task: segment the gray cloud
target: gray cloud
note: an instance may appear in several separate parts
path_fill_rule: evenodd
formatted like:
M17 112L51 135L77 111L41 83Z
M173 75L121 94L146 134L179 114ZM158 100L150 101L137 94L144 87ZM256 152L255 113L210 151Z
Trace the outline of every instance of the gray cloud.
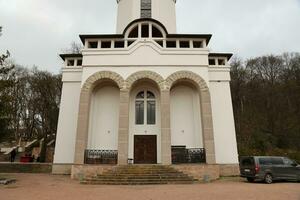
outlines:
M177 25L179 33L210 33L214 35L209 46L215 51L220 52L233 52L244 58L273 53L275 54L290 51L300 51L300 0L253 0L249 1L243 0L179 0L177 4ZM4 27L3 35L0 39L0 53L7 49L10 50L15 60L19 63L28 66L36 65L40 68L49 70L53 72L58 72L61 67L61 61L57 56L64 48L68 47L73 40L79 42L78 34L83 33L115 33L116 13L117 6L115 0L4 0L0 0L0 25Z

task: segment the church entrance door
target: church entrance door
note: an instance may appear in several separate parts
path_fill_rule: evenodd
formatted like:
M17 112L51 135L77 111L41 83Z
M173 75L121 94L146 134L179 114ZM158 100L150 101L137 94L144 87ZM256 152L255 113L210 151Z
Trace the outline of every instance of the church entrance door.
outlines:
M156 164L157 162L157 140L156 135L135 135L134 138L134 163L137 164Z
M161 152L160 119L160 95L159 91L148 82L142 82L137 86L131 92L130 115L129 116L130 131L128 147L128 159L133 160L134 164L154 164L161 163Z

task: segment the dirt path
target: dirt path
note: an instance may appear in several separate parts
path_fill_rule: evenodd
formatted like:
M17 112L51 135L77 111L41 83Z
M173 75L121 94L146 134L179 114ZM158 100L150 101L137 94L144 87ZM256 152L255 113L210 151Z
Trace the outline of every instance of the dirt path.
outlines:
M237 178L233 179L226 179L207 184L181 185L140 186L99 186L81 185L76 181L70 179L69 176L58 176L43 174L19 174L1 175L17 179L17 183L6 186L0 186L0 200L86 200L112 200L116 199L129 200L152 200L156 199L167 200L175 200L179 199L186 200L202 199L213 200L219 199L226 200L263 200L267 199L276 200L281 200L285 199L292 200L300 200L300 183L277 183L270 185L259 183L252 184L242 181Z

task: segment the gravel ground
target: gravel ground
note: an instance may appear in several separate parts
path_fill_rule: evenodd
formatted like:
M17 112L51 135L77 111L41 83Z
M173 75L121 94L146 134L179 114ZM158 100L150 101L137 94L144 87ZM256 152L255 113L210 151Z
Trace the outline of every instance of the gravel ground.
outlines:
M76 181L70 179L69 176L58 176L46 174L0 174L0 177L9 178L16 178L17 182L13 184L5 186L0 186L0 199L3 200L74 200L112 200L116 199L129 200L152 200L156 199L167 200L197 200L201 199L214 200L218 199L225 200L263 200L267 199L274 200L281 200L285 199L292 200L300 200L300 183L277 183L270 185L259 183L248 183L239 178L228 178L205 184L181 185L138 186L99 186L81 185Z

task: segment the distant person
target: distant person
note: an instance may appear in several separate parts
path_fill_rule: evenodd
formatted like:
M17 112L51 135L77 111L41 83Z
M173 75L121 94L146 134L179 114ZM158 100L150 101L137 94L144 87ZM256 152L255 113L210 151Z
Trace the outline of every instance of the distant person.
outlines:
M17 154L16 149L13 149L11 152L11 155L10 159L11 157L11 162L14 162L15 160L16 154L16 152Z

